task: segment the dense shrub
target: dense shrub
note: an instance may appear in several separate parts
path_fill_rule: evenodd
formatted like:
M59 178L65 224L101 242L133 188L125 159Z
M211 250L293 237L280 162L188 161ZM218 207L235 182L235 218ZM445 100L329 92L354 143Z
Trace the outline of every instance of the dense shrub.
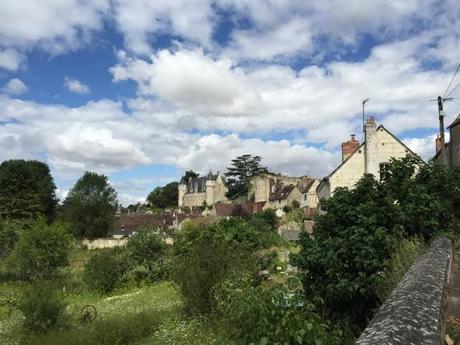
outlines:
M403 158L391 160L383 181L376 181L372 175L366 175L350 190L343 188L336 189L330 199L321 201L322 209L328 212L317 217L314 238L303 233L300 242L302 249L295 261L300 270L306 295L316 294L324 299L326 308L334 317L358 327L356 331L363 327L379 303L400 278L420 249L419 241L409 240L414 236L420 236L427 241L443 231L458 231L458 221L460 202L460 169L447 169L439 165L425 164L417 157L409 156ZM398 243L404 238L409 238L408 242L401 242L409 248L398 248Z
M278 287L268 288L262 286L254 287L235 287L234 281L228 281L221 286L218 309L230 337L238 344L339 344L339 338L340 332L332 332L330 327L317 313L313 304L303 299L300 295L289 293L286 289Z
M211 312L215 307L215 302L212 294L215 287L233 270L244 271L250 269L248 257L257 242L245 222L241 220L235 219L214 224L204 228L191 224L184 228L174 246L175 254L174 262L173 279L180 288L184 301L184 307L187 312L197 314ZM232 228L227 229L228 225Z
M124 272L124 267L119 256L114 250L102 250L95 253L86 264L83 275L83 279L90 288L100 293L107 293L113 290L119 282Z
M34 283L29 289L27 289L19 305L19 310L24 314L24 327L28 330L34 332L45 332L59 325L64 321L66 305L55 289L50 285L44 282Z
M66 225L62 223L54 223L49 225L42 219L32 224L28 231L23 231L14 249L8 258L8 266L23 279L29 280L54 277L58 272L58 269L67 265L70 251L72 244L72 238Z
M294 260L296 264L301 270L301 275L306 296L312 296L317 295L323 299L328 310L358 326L363 327L377 305L379 300L375 290L383 283L383 277L381 273L385 270L395 247L402 234L402 230L398 221L399 215L394 205L394 200L388 197L382 187L372 176L368 175L358 182L353 191L345 188L336 189L333 197L321 204L328 214L318 216L316 225L314 238L302 232L300 239L302 250Z
M277 228L278 221L278 217L277 217L274 209L269 208L263 211L258 212L254 213L249 221L251 225L255 227L257 231L264 232L275 232Z
M17 221L10 220L4 219L0 219L0 259L4 258L13 250L15 246L17 241L19 240L19 236L22 231L24 224Z

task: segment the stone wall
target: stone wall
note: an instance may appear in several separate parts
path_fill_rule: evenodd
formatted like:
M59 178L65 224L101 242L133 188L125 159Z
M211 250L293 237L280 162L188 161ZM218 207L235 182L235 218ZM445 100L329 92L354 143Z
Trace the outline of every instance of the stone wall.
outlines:
M85 239L82 241L82 245L86 246L89 250L97 249L110 248L127 245L128 239L128 238L115 239L113 238L103 238L101 239L97 239L91 240Z
M452 255L452 248L451 241L446 238L439 238L433 241L428 251L417 259L392 293L380 308L375 316L356 342L357 345L400 345L425 345L444 344L444 339L445 324L446 290L449 278Z

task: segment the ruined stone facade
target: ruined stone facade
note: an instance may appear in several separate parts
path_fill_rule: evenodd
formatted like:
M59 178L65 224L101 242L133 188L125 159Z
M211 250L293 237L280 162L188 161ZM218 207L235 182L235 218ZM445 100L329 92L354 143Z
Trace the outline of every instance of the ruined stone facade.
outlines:
M265 202L264 209L270 208L279 209L292 204L295 199L298 202L301 208L309 207L310 208L316 208L318 204L318 197L316 193L316 188L319 184L319 180L307 176L301 177L293 177L270 174L262 174L252 178L250 182L249 193L248 198L254 200L254 202Z
M206 205L211 206L219 202L228 202L226 195L228 190L226 186L223 177L219 174L213 175L211 171L207 176L192 178L187 181L182 178L178 187L178 206L180 207L190 207L189 208Z
M317 192L320 199L325 198L329 198L337 187L344 187L353 188L356 183L360 180L365 173L372 174L378 179L382 177L391 158L401 158L409 154L415 154L397 138L381 125L377 128L374 118L372 117L367 120L364 128L365 134L365 141L355 149L351 155L343 155L343 160L340 166L322 180L317 189Z

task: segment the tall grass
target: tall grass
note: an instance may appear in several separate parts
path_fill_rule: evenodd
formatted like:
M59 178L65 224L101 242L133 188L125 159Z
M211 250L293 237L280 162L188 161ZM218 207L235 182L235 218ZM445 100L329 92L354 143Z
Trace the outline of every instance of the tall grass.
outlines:
M21 343L25 345L34 345L38 344L45 345L124 345L133 344L151 334L159 327L160 319L157 314L148 312L142 312L137 314L120 315L106 319L100 319L89 325L85 326L75 326L71 328L51 331L44 335L25 335Z
M399 245L396 249L391 258L390 263L387 269L384 273L384 279L377 292L379 298L382 304L396 287L417 257L423 253L426 247L423 240L416 237L408 239L402 239Z

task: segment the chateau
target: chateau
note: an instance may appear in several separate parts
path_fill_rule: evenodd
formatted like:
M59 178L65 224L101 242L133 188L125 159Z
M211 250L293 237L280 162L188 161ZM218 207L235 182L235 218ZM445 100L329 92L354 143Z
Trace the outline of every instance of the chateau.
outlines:
M190 178L187 182L184 177L181 180L178 187L178 204L179 208L184 207L190 207L190 208L204 205L211 206L218 202L228 202L226 195L228 189L225 185L224 180L220 173L214 174L210 171L207 176L192 178Z
M337 168L321 181L317 189L319 198L329 198L337 187L347 187L351 189L361 178L365 173L374 175L377 179L381 179L385 173L385 171L391 158L401 158L409 154L416 155L408 147L382 125L377 127L374 118L370 117L366 122L364 126L365 141L361 144L357 141L353 134L350 140L342 144L342 162Z

